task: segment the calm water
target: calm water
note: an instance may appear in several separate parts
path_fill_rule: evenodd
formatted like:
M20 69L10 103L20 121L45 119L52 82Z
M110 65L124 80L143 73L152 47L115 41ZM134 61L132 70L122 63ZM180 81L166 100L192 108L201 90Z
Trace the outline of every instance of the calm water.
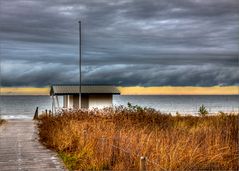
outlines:
M145 107L151 107L164 112L173 114L177 112L187 114L185 113L193 114L197 113L198 109L200 105L204 104L211 113L220 111L229 112L239 112L239 98L238 94L233 96L114 96L113 101L114 105L127 105L128 102L132 103L132 105L139 105ZM31 119L37 106L39 107L40 112L46 109L51 110L51 106L52 102L51 98L48 96L0 96L0 112L2 118L8 119L23 118L27 118ZM62 99L61 97L60 102L62 106Z

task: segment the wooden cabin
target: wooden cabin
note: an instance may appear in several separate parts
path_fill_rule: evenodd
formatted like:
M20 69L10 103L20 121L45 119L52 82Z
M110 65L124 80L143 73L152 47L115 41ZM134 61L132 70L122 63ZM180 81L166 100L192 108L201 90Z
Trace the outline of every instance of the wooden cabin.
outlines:
M88 85L78 86L80 85L52 85L50 89L50 94L53 98L53 105L59 107L58 95L59 96L63 96L63 108L72 109L84 108L87 109L98 108L100 109L106 107L112 107L113 105L113 95L119 95L120 93L118 89L114 86Z

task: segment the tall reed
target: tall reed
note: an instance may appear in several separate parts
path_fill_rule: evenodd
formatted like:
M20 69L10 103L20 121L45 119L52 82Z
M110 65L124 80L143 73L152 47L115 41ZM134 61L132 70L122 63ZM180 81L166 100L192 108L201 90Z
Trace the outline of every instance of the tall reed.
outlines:
M239 168L238 161L239 152L238 149L238 115L234 115L226 114L220 115L199 117L195 116L174 116L163 114L153 109L131 108L118 107L116 108L107 108L103 110L81 110L63 111L55 116L44 115L40 117L38 124L40 141L48 147L57 151L62 158L69 169L89 169L100 170L104 169L121 170L139 169L140 156L147 156L147 169L152 170L235 170Z

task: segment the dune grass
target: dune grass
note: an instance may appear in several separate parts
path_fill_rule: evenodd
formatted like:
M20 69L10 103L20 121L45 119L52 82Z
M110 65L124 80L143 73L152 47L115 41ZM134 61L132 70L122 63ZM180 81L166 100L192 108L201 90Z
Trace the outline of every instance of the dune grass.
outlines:
M152 170L235 170L239 168L238 163L239 156L238 145L238 115L222 114L214 116L180 116L179 114L176 116L166 115L152 109L144 109L136 107L132 107L126 108L122 107L118 107L113 109L95 110L63 111L56 116L52 116L44 115L39 118L38 124L40 141L49 148L56 150L66 165L71 170L83 169L90 170L104 170L102 169L122 170L139 169L140 156L147 156L147 169Z

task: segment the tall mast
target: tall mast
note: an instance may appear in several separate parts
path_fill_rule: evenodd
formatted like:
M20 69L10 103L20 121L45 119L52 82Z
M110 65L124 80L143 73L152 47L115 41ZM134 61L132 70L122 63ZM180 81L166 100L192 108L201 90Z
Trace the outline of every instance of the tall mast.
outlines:
M82 69L81 65L82 61L82 42L81 37L82 39L81 32L81 21L79 21L79 85L80 83L79 88L79 104L81 109L81 104L80 106L81 102L81 96L82 92L80 91L82 91L81 87L82 81L82 75L81 71Z

